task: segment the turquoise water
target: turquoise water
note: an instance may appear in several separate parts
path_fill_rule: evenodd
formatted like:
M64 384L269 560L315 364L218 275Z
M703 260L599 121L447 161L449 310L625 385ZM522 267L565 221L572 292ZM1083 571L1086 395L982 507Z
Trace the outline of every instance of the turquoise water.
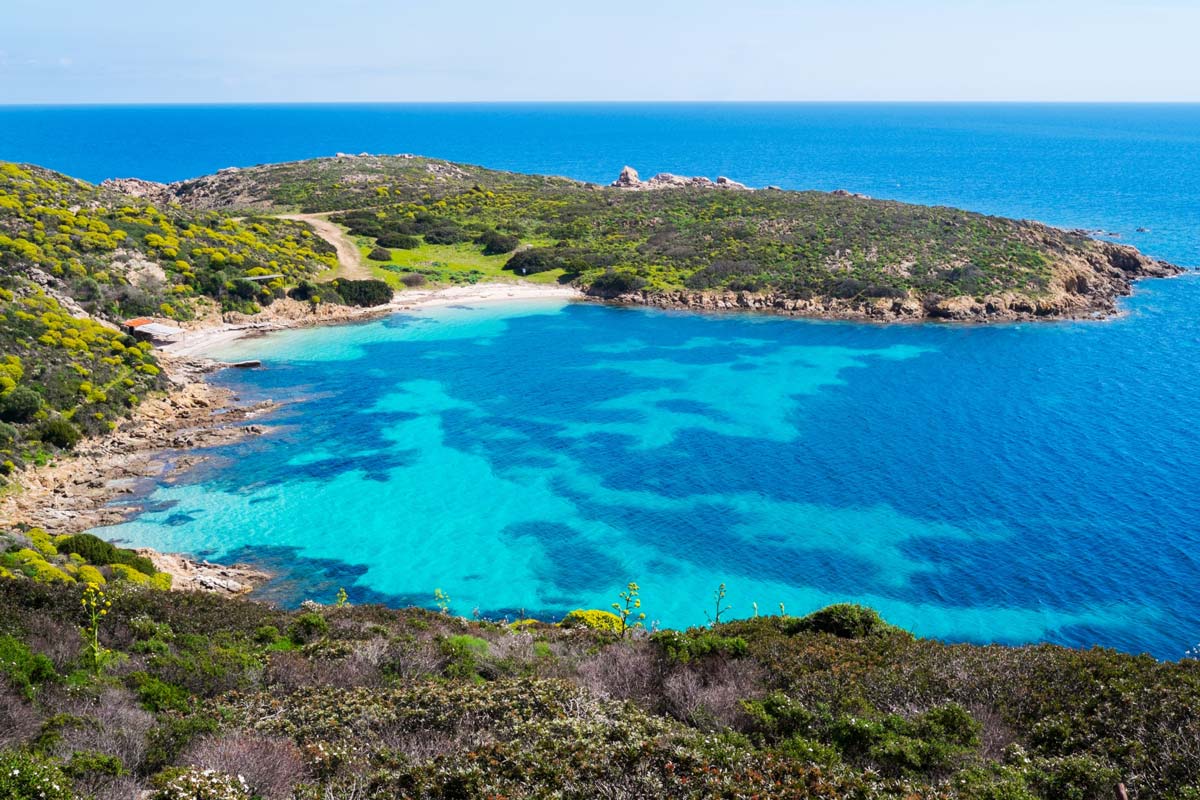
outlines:
M1200 502L1197 497L1200 325L1189 312L1200 300L1200 279L1192 276L1147 285L1115 321L990 327L875 326L623 309L553 302L440 309L353 326L285 332L238 343L220 356L265 359L265 370L221 375L246 397L288 400L268 437L216 450L217 460L176 485L158 487L145 514L99 533L135 544L266 563L283 574L265 595L290 605L308 597L329 601L343 584L354 601L431 604L434 587L448 591L459 614L558 616L573 607L606 607L627 580L640 582L649 618L671 626L702 623L712 592L724 581L734 613L804 611L842 599L868 603L917 633L955 640L1092 644L1177 656L1194 643L1200 596Z
M208 465L152 493L144 515L103 533L139 544L265 563L281 574L264 595L288 604L309 597L329 601L344 584L354 600L430 604L435 586L448 592L458 613L556 616L576 606L606 606L627 580L640 582L650 618L672 626L701 622L717 583L726 582L735 613L803 611L840 599L867 602L916 632L955 640L1099 644L1175 658L1200 640L1200 368L1200 277L1144 283L1122 318L1108 322L989 327L869 326L730 316L715 317L558 304L450 309L343 328L287 333L240 345L227 356L263 358L266 370L220 376L244 396L289 400L269 437L217 450ZM449 105L0 108L0 158L37 162L93 181L123 174L170 181L231 166L349 152L414 152L497 167L607 182L628 162L644 173L724 174L749 184L857 191L1111 232L1146 252L1191 267L1200 266L1200 105L679 104Z

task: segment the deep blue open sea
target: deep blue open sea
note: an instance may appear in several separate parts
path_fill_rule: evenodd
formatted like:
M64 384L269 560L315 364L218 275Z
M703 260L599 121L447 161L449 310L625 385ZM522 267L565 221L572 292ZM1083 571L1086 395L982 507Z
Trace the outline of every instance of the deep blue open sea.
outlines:
M555 617L574 607L606 607L627 580L639 582L649 619L673 626L702 623L716 585L725 582L734 613L803 612L836 600L864 601L919 634L954 640L1104 645L1174 659L1200 638L1200 278L1143 283L1115 321L974 327L828 323L734 315L708 316L545 302L442 309L351 326L288 332L236 344L223 356L263 358L266 369L219 376L246 397L289 400L270 436L219 449L204 467L151 493L143 515L101 533L141 545L266 563L281 573L264 595L288 604L310 597L328 602L343 584L353 600L431 605L435 586L450 594L455 612ZM167 181L238 165L348 152L414 152L503 168L609 181L628 162L644 173L724 174L749 184L856 191L1108 231L1152 254L1195 268L1200 259L1200 106L832 105L560 105L0 109L0 159L36 162L91 180L126 174Z

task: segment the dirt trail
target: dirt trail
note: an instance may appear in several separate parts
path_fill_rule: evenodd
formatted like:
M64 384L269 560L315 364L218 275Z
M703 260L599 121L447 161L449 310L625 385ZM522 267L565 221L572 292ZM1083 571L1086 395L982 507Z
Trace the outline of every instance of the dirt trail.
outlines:
M294 214L280 215L281 218L305 222L310 225L319 236L335 247L340 266L339 277L359 280L373 277L370 270L363 262L358 248L339 226L327 219L327 213L318 213L314 214Z

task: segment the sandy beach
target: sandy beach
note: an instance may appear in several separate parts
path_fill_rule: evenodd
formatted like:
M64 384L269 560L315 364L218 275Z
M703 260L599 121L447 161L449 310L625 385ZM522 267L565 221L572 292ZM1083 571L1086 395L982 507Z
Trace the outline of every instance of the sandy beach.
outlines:
M405 290L386 305L364 308L331 305L314 307L294 300L278 300L259 314L238 319L230 319L215 325L207 325L186 331L161 350L174 356L183 357L203 357L215 349L247 336L274 330L359 321L393 313L454 305L513 302L540 300L574 300L583 296L579 290L571 286L524 283L504 283L495 282L442 288Z

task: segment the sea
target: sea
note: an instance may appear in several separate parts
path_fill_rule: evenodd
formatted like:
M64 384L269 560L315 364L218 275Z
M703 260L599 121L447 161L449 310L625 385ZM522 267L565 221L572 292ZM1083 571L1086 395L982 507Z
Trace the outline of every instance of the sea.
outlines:
M257 596L277 603L331 602L343 586L352 602L433 606L436 588L462 616L556 619L574 608L608 608L630 581L639 585L647 626L702 626L714 615L723 585L722 618L803 613L834 602L864 603L919 635L953 641L1101 646L1173 660L1200 641L1200 274L1141 283L1114 320L993 325L865 324L618 308L550 300L449 306L354 325L282 332L225 346L219 357L263 360L262 370L228 371L214 378L246 400L280 400L267 435L214 449L202 465L131 498L139 510L126 522L95 532L124 543L263 565L277 575ZM858 104L427 104L421 105L53 107L0 107L0 159L37 163L91 181L127 175L168 182L235 166L346 153L416 153L498 168L608 182L627 164L641 171L729 177L752 186L855 191L882 198L951 206L1093 231L1191 269L1200 263L1200 105Z

